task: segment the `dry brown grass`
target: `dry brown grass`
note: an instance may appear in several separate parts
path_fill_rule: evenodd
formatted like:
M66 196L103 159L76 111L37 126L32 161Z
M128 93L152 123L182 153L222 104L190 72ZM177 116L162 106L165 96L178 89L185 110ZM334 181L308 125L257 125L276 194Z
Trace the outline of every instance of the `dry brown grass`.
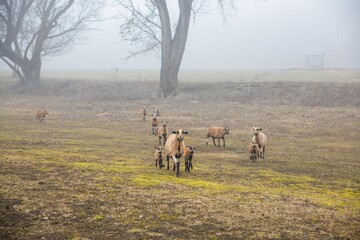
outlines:
M290 96L281 96L281 90L296 91L287 83L263 83L260 88L267 89L275 98L263 106L263 99L256 98L251 102L241 102L239 83L229 82L215 85L190 82L183 85L182 92L174 98L165 100L155 99L156 88L145 82L122 82L121 88L116 88L116 83L108 82L103 85L95 81L82 88L78 80L67 82L60 80L43 87L43 94L29 95L22 93L0 95L0 205L0 239L263 239L358 239L360 235L358 228L360 224L360 165L359 161L360 119L359 98L350 103L343 91L347 89L359 96L359 84L339 83L344 89L334 91L325 84L320 86L324 99L336 97L342 101L331 104L315 99L318 103L314 105L306 104L299 95L280 105L274 105L280 100ZM196 146L193 171L186 175L182 161L180 178L176 178L174 173L153 166L152 152L159 139L151 134L150 120L144 124L141 118L140 110L143 106L158 107L171 129L182 128L191 132L185 139L187 144ZM264 160L250 161L246 147L251 138L252 126L261 126L268 137L269 141ZM205 145L206 129L212 124L228 125L231 134L226 136L226 148ZM45 107L49 113L44 124L37 124L34 115L37 107ZM308 84L295 81L291 86L310 89ZM311 102L308 95L304 99Z

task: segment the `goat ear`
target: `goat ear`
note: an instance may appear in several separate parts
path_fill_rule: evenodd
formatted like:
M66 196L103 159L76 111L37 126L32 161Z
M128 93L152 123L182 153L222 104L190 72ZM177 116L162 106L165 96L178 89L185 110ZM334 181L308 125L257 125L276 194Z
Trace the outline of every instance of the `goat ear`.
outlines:
M188 132L187 131L183 131L183 134L188 134Z
M158 146L153 147L156 149L158 149Z
M263 130L261 129L263 128L258 128L259 131Z
M178 132L174 130L174 131L171 132L175 134Z

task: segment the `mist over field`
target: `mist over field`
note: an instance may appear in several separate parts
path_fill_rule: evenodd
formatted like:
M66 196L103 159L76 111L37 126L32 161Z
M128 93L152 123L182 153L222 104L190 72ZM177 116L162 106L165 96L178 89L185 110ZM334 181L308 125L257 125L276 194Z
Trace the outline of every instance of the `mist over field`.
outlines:
M282 0L242 0L236 2L236 10L226 10L227 17L223 18L222 13L213 5L210 14L203 14L191 21L185 53L181 69L202 69L281 68L305 68L305 56L309 54L325 54L325 68L360 68L360 2L356 0L319 0L315 1L295 0L290 1ZM121 69L160 69L160 57L148 55L137 57L128 61L125 60L133 46L126 42L122 42L119 33L119 19L110 19L92 26L98 29L85 34L87 40L83 44L74 46L64 54L43 59L43 69L110 69L114 67ZM118 14L115 8L106 8L103 13L105 18ZM2 61L0 65L4 68Z

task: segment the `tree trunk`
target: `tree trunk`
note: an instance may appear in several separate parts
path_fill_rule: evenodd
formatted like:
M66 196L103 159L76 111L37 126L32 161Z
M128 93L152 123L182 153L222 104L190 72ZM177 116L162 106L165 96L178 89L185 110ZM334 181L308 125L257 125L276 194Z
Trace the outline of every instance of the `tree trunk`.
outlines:
M16 64L14 64L12 74L12 78L16 78L17 76L17 71L19 71L19 66Z
M21 70L23 74L25 85L26 91L30 92L33 91L39 90L40 86L40 79L41 65L41 61L42 60L38 59L36 60L26 61L20 65Z
M178 81L178 76L179 68L174 68L174 64L171 60L163 62L162 60L160 75L160 87L163 99L177 94L179 88Z
M161 60L160 83L160 88L163 99L170 96L176 95L179 88L178 81L178 75L187 39L190 21L192 4L193 0L178 0L179 7L180 11L178 23L176 27L175 33L173 38L172 38L170 17L166 5L166 1L162 0L157 0L157 9L158 7L161 22L162 36L161 50L162 54Z

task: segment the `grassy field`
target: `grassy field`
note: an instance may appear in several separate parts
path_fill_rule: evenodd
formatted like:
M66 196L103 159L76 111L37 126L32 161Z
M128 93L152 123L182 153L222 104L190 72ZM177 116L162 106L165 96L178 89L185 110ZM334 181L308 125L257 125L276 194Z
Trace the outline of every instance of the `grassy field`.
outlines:
M360 239L360 211L360 118L359 97L359 83L352 74L347 74L344 81L334 81L333 89L317 81L317 73L304 75L315 82L292 79L290 86L279 72L282 83L270 81L258 82L274 99L264 94L265 101L256 96L250 101L244 102L240 96L251 97L255 93L244 88L249 82L230 81L211 85L206 80L183 83L181 93L172 99L160 100L154 96L157 86L143 81L127 82L87 83L74 80L60 80L44 86L43 93L30 95L20 92L8 93L9 85L4 79L0 91L0 239L241 239ZM194 168L190 173L185 173L182 161L179 178L171 171L155 168L153 158L153 149L159 140L151 132L150 119L142 123L140 110L143 106L160 108L162 114L159 118L167 120L171 129L184 128L190 133L185 139L186 144L195 145ZM264 160L250 161L246 148L250 141L253 126L260 126L269 138ZM204 145L207 128L213 124L225 125L231 129L224 148ZM298 100L302 96L279 95L284 92L312 87L323 97L314 99ZM44 124L37 123L34 117L36 109L45 106L49 113ZM337 99L333 105L323 101L332 99ZM306 104L312 100L318 104Z

